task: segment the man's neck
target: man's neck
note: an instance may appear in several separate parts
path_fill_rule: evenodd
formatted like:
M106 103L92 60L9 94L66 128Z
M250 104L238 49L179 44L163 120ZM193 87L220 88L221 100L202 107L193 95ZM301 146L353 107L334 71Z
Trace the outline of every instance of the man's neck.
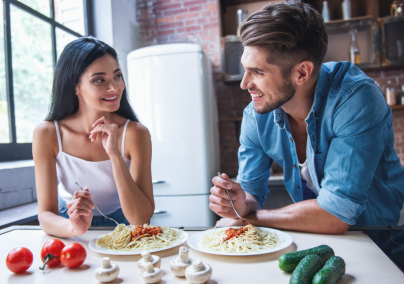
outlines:
M305 119L306 119L311 108L314 100L314 96L318 75L314 78L308 80L305 84L296 87L296 91L294 97L289 101L283 105L282 104L282 109L299 124L305 123Z

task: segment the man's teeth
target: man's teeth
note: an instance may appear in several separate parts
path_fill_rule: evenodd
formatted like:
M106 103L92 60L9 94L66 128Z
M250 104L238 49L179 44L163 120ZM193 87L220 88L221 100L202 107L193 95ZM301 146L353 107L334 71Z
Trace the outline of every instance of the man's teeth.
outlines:
M118 97L116 95L115 97L105 98L102 99L104 100L114 100Z
M257 98L258 98L264 95L262 94L256 94L250 93L252 97Z

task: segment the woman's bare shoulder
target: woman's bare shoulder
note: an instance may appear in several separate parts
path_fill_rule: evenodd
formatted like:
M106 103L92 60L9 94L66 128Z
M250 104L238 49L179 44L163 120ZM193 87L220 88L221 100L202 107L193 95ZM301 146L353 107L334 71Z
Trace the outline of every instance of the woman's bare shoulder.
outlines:
M141 122L130 121L128 124L126 132L127 137L130 138L127 140L131 140L131 141L140 139L141 140L145 140L143 139L150 140L150 133L147 127L140 123Z
M127 127L125 139L125 153L127 150L130 157L133 154L137 155L136 153L142 152L147 153L151 152L151 139L149 131L145 126L138 122L130 121Z
M34 130L33 137L33 143L48 147L53 147L51 148L57 147L58 143L57 140L56 127L53 121L43 121L36 126Z
M34 130L34 136L37 134L43 137L44 136L49 136L56 135L56 129L55 125L53 121L43 121L36 126Z

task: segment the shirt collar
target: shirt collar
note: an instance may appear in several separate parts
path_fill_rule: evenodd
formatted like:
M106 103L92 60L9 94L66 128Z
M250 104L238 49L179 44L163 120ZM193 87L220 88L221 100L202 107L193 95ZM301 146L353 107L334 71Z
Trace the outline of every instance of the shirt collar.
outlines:
M320 70L316 85L314 97L313 104L306 119L305 118L306 123L307 121L312 114L313 114L316 119L319 117L318 115L321 109L322 104L324 100L324 99L328 93L329 85L329 78L328 74L324 68L324 65Z
M285 121L284 117L285 113L281 107L278 107L278 108L274 110L274 121L277 125L278 127L282 129L285 128Z

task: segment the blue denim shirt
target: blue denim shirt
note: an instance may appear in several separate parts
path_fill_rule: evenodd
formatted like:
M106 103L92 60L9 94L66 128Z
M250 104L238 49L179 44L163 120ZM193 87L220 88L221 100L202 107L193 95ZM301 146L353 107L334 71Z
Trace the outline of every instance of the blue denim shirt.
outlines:
M306 153L309 172L319 196L306 194L300 175L296 150L287 115L282 108L263 114L256 113L251 102L244 110L240 137L238 181L245 191L253 195L262 206L269 191L267 184L273 160L283 167L285 185L294 203L314 197L322 208L350 225L372 226L383 225L397 225L404 198L404 171L394 147L394 135L391 108L387 105L382 93L373 80L349 62L330 62L323 65L318 78L313 105L306 119L308 136Z

